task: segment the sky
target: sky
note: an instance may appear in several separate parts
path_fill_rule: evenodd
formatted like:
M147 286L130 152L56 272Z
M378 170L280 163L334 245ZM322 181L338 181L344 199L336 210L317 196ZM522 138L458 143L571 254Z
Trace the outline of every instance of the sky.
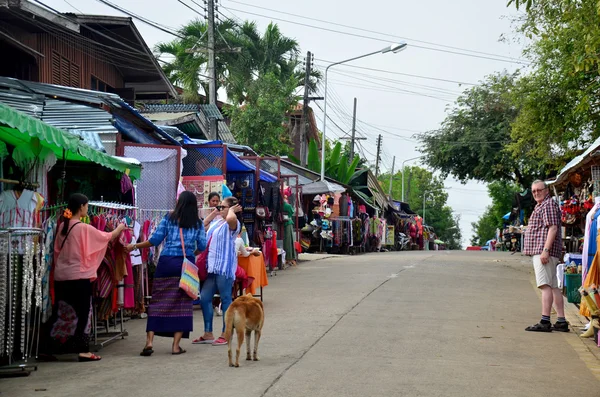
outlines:
M408 42L407 50L397 53L378 54L346 64L332 67L328 75L327 114L340 128L327 119L327 138L346 136L351 129L353 99L357 98L357 134L368 139L360 141L361 150L369 161L374 162L378 135L383 135L381 172L390 171L394 155L397 171L405 160L422 155L418 150L419 143L412 135L438 128L445 117L446 110L463 90L492 73L504 70L511 72L523 65L518 63L522 49L519 44L500 42L500 36L514 37L511 19L517 12L506 7L506 0L435 0L423 1L389 0L361 1L305 0L301 2L266 0L218 0L219 16L243 20L255 20L262 31L272 21L278 24L283 34L298 41L303 55L310 50L314 55L316 67L322 70L329 64L373 52L400 41ZM461 218L460 224L463 236L463 245L467 245L473 234L471 223L476 221L491 202L484 184L472 182L463 185L450 177L446 180L448 203ZM176 0L118 0L120 6L146 18L175 29L200 16ZM96 0L41 0L59 11L106 15L123 15ZM151 49L157 42L173 40L173 36L138 21L134 22ZM321 129L323 118L322 102L312 105ZM191 0L181 0L200 12L205 13ZM406 165L420 165L419 160L413 160ZM198 5L203 5L203 0L194 0ZM363 69L378 69L386 72ZM330 30L346 32L342 34Z

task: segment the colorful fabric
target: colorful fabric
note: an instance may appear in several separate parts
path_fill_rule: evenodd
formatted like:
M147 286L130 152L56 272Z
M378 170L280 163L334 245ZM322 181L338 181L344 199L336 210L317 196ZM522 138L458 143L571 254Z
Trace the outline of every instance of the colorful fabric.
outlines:
M292 206L288 203L284 201L283 208L283 214L288 216L288 219L284 221L284 225L294 225L294 210Z
M161 221L156 230L149 240L155 247L165 241L160 255L171 256L182 256L182 251L181 240L179 234L179 227L177 223L170 220L167 214ZM193 257L196 250L201 251L206 248L206 234L202 222L199 223L197 228L185 228L182 230L186 251L186 256Z
M556 234L556 237L549 252L550 256L557 258L561 258L562 250L562 239L560 231L561 221L561 213L559 205L548 195L542 203L537 204L530 218L525 234L523 254L531 256L540 255L543 251L550 226L556 226L559 228Z
M236 230L231 230L225 220L214 220L210 225L207 234L208 239L212 238L209 250L207 265L207 272L210 274L215 274L224 276L233 280L235 277L235 273L237 265L237 257L235 249L235 240L241 229L241 226L238 220Z
M55 265L54 280L59 281L89 279L93 281L97 278L97 271L104 257L108 243L112 237L110 233L98 230L92 226L82 223L76 225L70 224L71 230L63 247L62 244L66 237L60 232L56 235L54 248L55 258Z
M189 334L193 331L193 301L184 291L179 288L179 284L181 276L183 260L183 256L171 256L161 255L154 277L151 294L152 299L148 308L148 319L146 331L154 331L157 336L169 337L173 337L175 332L183 332L183 338L189 338ZM193 261L193 256L186 258Z
M40 346L40 351L47 354L68 353L84 353L90 351L89 345L92 309L91 301L92 295L92 287L89 278L79 280L55 281L56 302L51 319Z

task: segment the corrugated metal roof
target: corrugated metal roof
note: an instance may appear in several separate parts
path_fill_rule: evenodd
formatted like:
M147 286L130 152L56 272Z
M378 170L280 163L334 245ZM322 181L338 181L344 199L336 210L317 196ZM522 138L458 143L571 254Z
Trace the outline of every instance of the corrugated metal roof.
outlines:
M77 101L97 104L108 103L112 101L120 100L119 96L115 94L76 88L33 82L5 77L0 77L0 88L27 92L41 94L52 97L61 98Z
M200 105L200 107L201 111L205 114L208 119L211 119L224 120L224 118L217 106L213 104L202 104L204 105Z
M140 113L160 113L162 112L167 113L190 112L199 112L201 105L197 104L144 104L144 106Z

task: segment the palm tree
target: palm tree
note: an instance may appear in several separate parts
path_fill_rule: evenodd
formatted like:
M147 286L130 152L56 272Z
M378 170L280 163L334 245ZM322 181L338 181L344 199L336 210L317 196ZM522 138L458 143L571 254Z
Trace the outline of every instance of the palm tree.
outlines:
M246 21L240 25L230 20L217 24L216 45L217 53L216 57L217 87L224 86L228 97L240 105L245 101L247 82L272 72L283 85L293 78L298 86L304 85L304 73L300 67L298 42L283 35L276 24L270 23L264 33L260 33L255 22ZM188 94L189 99L198 98L198 92L201 87L208 93L206 79L199 75L206 71L207 54L201 50L206 46L207 22L196 20L180 29L179 33L185 38L158 44L154 50L159 54L171 54L175 59L162 67L173 84L181 84ZM321 76L318 71L313 71L309 88L313 93ZM233 51L236 47L241 48L239 52ZM201 51L189 51L196 48Z

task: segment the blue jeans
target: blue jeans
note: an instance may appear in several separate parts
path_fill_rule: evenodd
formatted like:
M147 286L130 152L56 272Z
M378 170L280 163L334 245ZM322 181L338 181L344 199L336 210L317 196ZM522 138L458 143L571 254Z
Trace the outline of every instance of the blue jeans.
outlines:
M200 295L202 309L204 321L204 331L208 333L212 333L213 327L213 304L212 306L213 297L218 289L220 296L223 315L223 333L225 330L225 314L232 301L232 296L234 279L228 278L225 276L213 274L209 273L207 279L204 281Z

